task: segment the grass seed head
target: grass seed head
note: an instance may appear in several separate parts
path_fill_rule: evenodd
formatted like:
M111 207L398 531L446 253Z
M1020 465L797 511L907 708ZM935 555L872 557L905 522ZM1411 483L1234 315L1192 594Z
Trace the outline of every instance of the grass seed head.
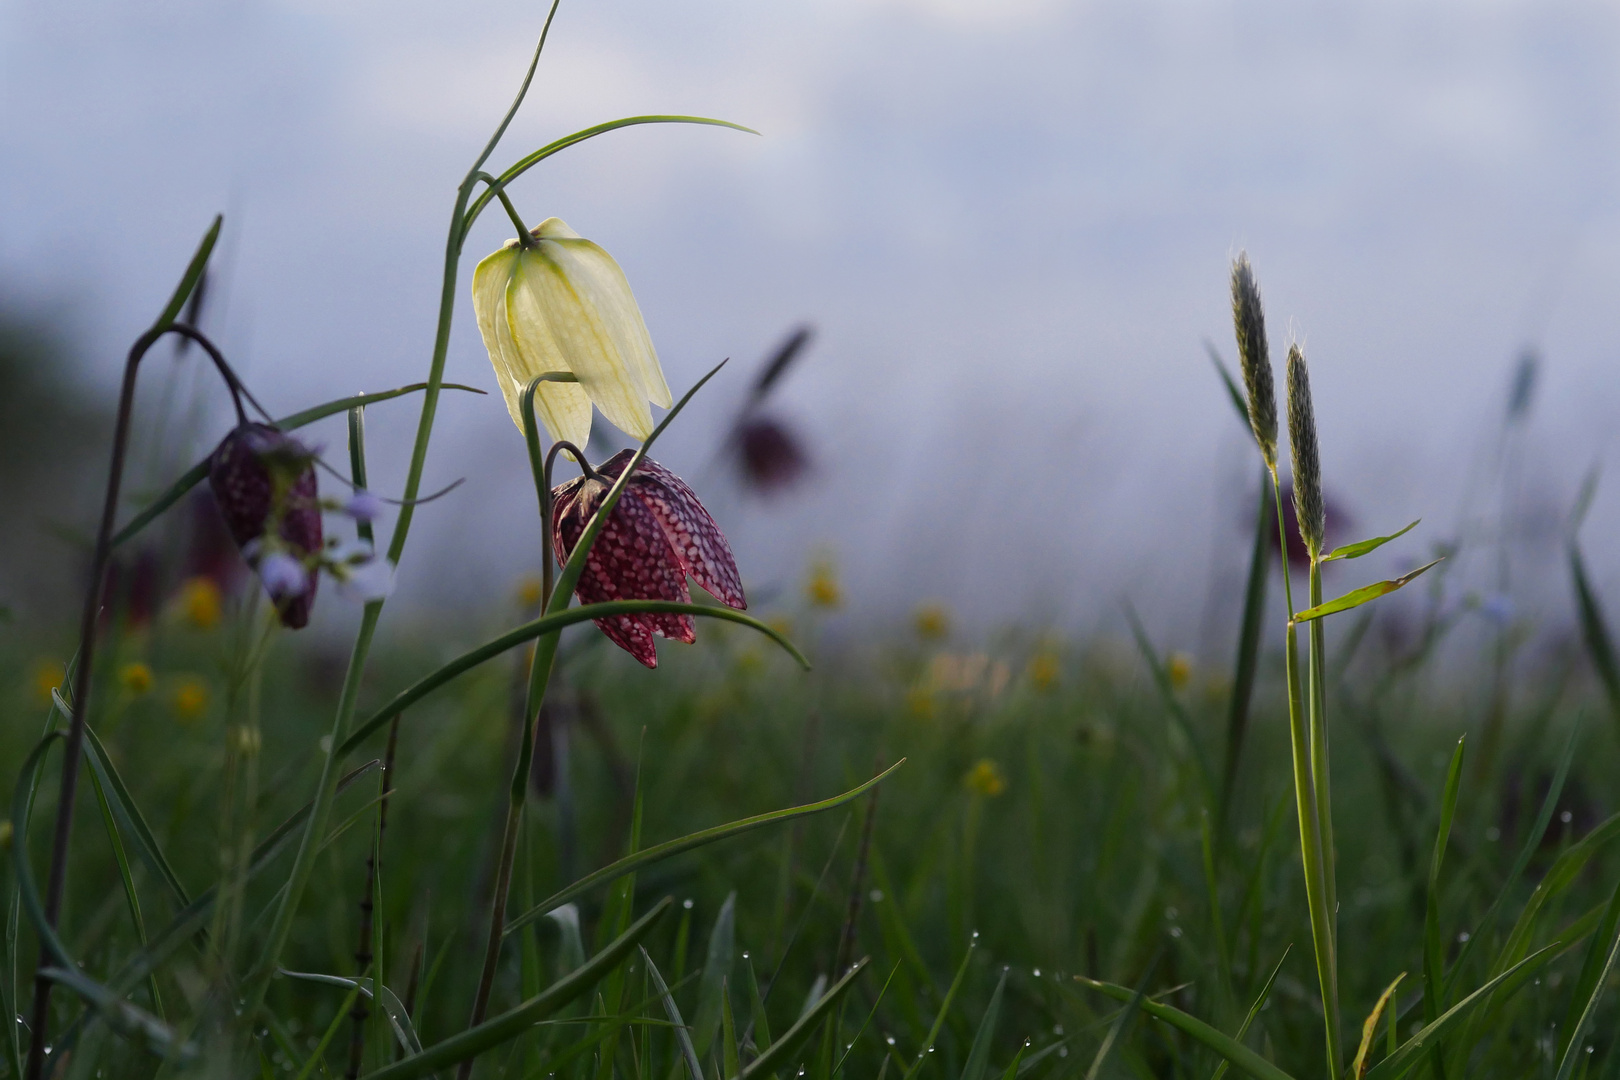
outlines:
M1325 502L1323 494L1318 440L1307 366L1302 350L1295 344L1290 347L1287 363L1288 416L1293 465L1292 493L1301 536L1312 559L1316 559L1322 549L1325 531Z
M1247 394L1250 423L1268 468L1276 468L1278 421L1274 379L1270 361L1260 294L1246 253L1240 253L1233 266L1231 284L1235 335Z

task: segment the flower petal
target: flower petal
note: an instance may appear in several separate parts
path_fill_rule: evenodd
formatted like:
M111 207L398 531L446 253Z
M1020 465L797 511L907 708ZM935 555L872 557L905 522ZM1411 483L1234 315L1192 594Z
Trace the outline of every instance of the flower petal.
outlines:
M591 548L575 594L584 604L624 599L649 599L691 602L684 567L653 510L629 489L620 498ZM565 563L609 486L599 480L590 480L557 489L553 545L559 562ZM690 616L673 614L615 616L598 622L607 633L609 622L621 631L608 636L644 663L648 662L635 645L640 635L629 630L627 622L634 622L642 631L689 643L695 640L695 626Z
M737 609L746 609L746 600L734 556L725 535L688 485L668 468L648 458L643 458L629 488L648 505L657 517L686 571L701 586L724 604ZM616 480L634 452L626 450L605 462L598 471Z
M508 290L521 250L513 240L507 246L480 261L473 278L473 304L479 328L513 421L522 430L521 396L530 381L541 372L570 370L554 347L546 350L543 342L531 342L531 348L521 349L514 337L507 301ZM590 398L579 384L543 383L536 392L536 415L554 438L582 444L589 436L591 416Z

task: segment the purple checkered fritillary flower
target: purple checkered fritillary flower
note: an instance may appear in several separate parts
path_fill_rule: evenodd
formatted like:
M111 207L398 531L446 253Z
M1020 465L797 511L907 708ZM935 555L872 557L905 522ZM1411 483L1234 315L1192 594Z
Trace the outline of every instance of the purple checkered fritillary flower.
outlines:
M248 423L236 427L220 444L210 459L209 482L226 526L248 562L260 576L284 625L295 630L307 624L317 589L317 558L323 549L323 532L313 452L299 441L268 424Z
M690 488L674 472L646 458L637 467L590 550L575 594L582 604L628 599L647 599L689 602L688 576L728 607L747 609L735 558L721 530ZM553 489L553 545L558 561L565 563L593 515L634 454L625 449L593 472ZM692 617L682 614L649 613L612 616L594 621L606 636L650 669L658 665L653 635L691 643L696 639Z

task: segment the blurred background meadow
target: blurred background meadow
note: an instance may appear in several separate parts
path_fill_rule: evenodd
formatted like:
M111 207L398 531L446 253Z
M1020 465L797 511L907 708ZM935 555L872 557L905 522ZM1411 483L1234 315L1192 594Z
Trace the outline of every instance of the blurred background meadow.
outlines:
M722 116L762 132L642 127L582 144L512 186L530 223L555 214L611 251L627 272L677 396L722 357L732 361L660 443L657 457L696 487L734 545L754 613L793 636L816 666L808 675L740 628L708 623L647 673L585 626L568 631L539 741L513 908L622 855L636 820L648 843L846 790L906 757L878 796L653 866L628 891L637 914L666 893L678 903L648 945L687 1013L706 1066L793 1022L857 954L874 957L836 1032L805 1053L818 1074L986 1076L971 1049L982 1030L997 1076L1209 1076L1217 1060L1195 1042L1081 988L1076 973L1139 986L1232 1032L1290 945L1247 1043L1301 1077L1320 1065L1320 1024L1289 782L1280 579L1272 563L1252 711L1233 708L1260 470L1210 353L1235 370L1227 273L1246 249L1264 286L1275 356L1297 338L1311 359L1334 544L1423 522L1399 542L1325 573L1330 594L1448 556L1406 592L1328 624L1346 1023L1353 1031L1395 974L1420 975L1431 895L1462 994L1533 944L1561 946L1548 968L1450 1047L1452 1075L1555 1076L1614 881L1620 686L1602 615L1620 601L1614 416L1620 409L1620 10L1598 3L1241 4L923 0L668 4L563 3L531 96L502 144L512 156L603 118L653 111ZM545 11L531 4L67 3L0 8L0 761L7 795L71 656L121 362L215 211L226 219L196 316L273 414L422 379L431 349L446 213L458 179L513 92ZM312 781L360 608L324 594L308 631L277 637L251 694L241 668L259 630L256 586L201 492L169 511L114 567L96 725L183 881L209 882L225 840L280 823ZM426 1045L459 1031L471 997L525 675L516 653L466 676L403 720L379 895L385 971ZM525 456L466 305L466 261L445 378L488 393L446 393L423 488L463 483L421 511L361 694L372 708L430 669L536 613L541 546ZM164 342L146 363L124 505L135 511L217 443L230 417L201 352ZM491 1075L675 1076L676 1041L650 1021L603 1029L605 997L480 1064ZM369 824L325 850L284 965L353 976ZM111 971L136 938L94 803L84 802L65 927L88 970ZM270 1071L342 1073L350 1038L319 1042L344 995L279 979L271 993L284 1026L263 1044ZM542 919L502 970L496 999L513 1003L613 936L615 899L581 898L580 928ZM418 410L412 396L367 410L372 487L398 493ZM1447 761L1459 736L1469 743L1443 888L1428 879ZM1588 1075L1620 1076L1612 996L1586 1029ZM202 1000L208 965L180 959L142 997ZM467 242L474 259L501 244L510 225L486 213ZM149 919L167 911L155 870L134 865ZM33 945L25 922L11 954L25 998ZM1396 997L1403 1037L1423 1012L1411 980ZM345 431L336 416L310 429L340 463ZM255 760L247 818L219 819ZM154 1062L96 1055L110 1075L151 1075ZM367 1071L392 1059L386 1034L365 1049ZM348 791L338 813L365 822L366 795ZM720 1034L724 998L750 1038ZM665 1015L652 990L622 1005ZM592 454L626 445L601 429Z

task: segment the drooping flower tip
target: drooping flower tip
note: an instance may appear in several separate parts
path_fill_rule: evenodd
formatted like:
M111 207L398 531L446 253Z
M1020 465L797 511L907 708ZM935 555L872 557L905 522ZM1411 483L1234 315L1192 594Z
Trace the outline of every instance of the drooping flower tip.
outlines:
M224 521L250 566L258 572L285 626L295 629L306 626L318 584L314 562L324 543L313 450L268 424L246 423L229 433L213 454L210 465L210 485Z
M578 382L542 382L535 393L535 414L554 438L583 446L589 438L593 403L608 421L638 440L646 439L653 427L649 404L667 408L673 401L636 300L621 268L603 248L580 236L558 218L548 218L532 231L533 244L523 245L514 240L479 263L472 282L474 313L513 421L522 429L522 396L529 383L540 373L571 373Z
M689 577L725 605L745 610L746 601L730 543L690 488L673 471L644 458L630 479L591 548L575 592L582 605L630 598L690 603ZM558 561L565 563L611 487L634 455L627 449L607 461L595 473L558 486L553 492L553 547ZM695 626L689 614L639 613L595 620L606 636L650 669L657 665L654 635L690 643L695 640Z

